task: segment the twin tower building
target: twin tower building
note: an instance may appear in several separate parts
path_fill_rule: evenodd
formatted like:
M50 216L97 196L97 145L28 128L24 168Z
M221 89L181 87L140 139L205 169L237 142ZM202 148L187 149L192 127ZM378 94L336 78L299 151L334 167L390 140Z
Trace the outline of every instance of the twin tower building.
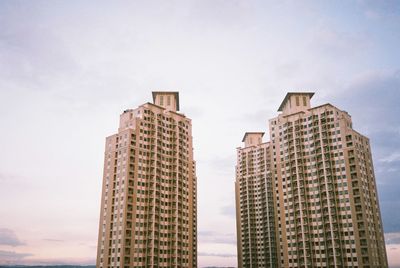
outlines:
M310 101L314 93L297 92L287 94L278 110L280 114L269 121L270 142L262 142L264 132L246 132L243 139L244 147L237 149L236 179L235 183L238 262L238 267L348 267L379 268L388 266L369 139L352 129L351 115L329 104L311 108ZM153 103L146 103L135 109L125 111L121 114L118 133L106 138L102 195L97 256L97 268L164 267L197 267L197 199L195 163L193 155L191 120L179 111L179 92L153 92Z

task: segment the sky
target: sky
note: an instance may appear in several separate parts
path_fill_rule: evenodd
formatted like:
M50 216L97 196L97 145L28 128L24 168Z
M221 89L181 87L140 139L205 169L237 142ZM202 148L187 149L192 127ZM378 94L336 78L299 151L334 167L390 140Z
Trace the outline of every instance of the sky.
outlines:
M0 1L0 264L94 264L96 255L105 137L116 132L121 111L152 101L151 92L159 90L179 91L181 112L192 119L193 127L194 157L197 162L198 192L198 266L236 266L236 248L234 189L236 152L246 131L267 131L267 120L278 115L277 110L287 91L311 91L316 93L312 100L312 106L330 103L351 114L354 128L370 138L390 267L400 267L400 107L400 1L254 1L250 0L154 1ZM269 141L267 132L263 141Z

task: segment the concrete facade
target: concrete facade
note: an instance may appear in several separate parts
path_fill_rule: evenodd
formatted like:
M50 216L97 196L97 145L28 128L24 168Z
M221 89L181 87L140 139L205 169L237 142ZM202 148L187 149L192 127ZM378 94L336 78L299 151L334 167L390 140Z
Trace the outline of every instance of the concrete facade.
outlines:
M197 207L195 162L193 158L192 133L191 120L179 112L179 92L153 92L153 103L146 103L135 109L126 110L121 114L119 128L117 133L106 138L103 182L97 256L97 268L157 267L197 267Z
M263 132L247 132L243 139L245 147L237 149L237 155L238 163L236 167L236 180L235 185L237 216L237 227L238 255L239 267L277 267L278 264L277 259L274 212L274 195L272 186L273 180L271 171L270 143L262 143Z
M270 172L273 181L271 190L274 194L275 230L278 265L273 267L388 267L379 205L369 140L353 129L351 117L348 113L328 104L311 108L310 101L314 93L300 92L297 93L288 93L279 108L280 114L269 121L270 143L269 141L270 170L265 172L265 179ZM238 233L238 248L242 248L242 254L254 248L243 248L243 234ZM237 218L243 217L243 203L237 201ZM261 266L249 266L244 263L243 256L239 258L239 267L263 267ZM237 197L240 201L244 193L237 190ZM236 182L242 178L237 172ZM270 204L270 200L264 200L265 204ZM258 232L266 229L264 225ZM241 160L238 156L238 166ZM239 225L244 225L239 220Z

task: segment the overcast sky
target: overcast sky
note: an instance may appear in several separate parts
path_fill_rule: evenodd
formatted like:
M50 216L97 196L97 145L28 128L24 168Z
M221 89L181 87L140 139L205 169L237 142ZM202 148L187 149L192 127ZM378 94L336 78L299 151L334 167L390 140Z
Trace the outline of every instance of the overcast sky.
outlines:
M155 1L0 1L0 263L38 264L55 263L94 264L96 253L105 137L117 132L119 115L124 110L151 101L151 91L158 90L180 91L181 112L193 119L193 135L198 181L198 200L199 266L236 266L235 210L234 205L234 171L236 151L245 131L267 131L267 120L276 116L279 105L288 91L314 91L313 105L330 103L350 113L356 130L370 137L371 141L389 259L391 267L400 267L400 54L400 1L253 1L249 0Z

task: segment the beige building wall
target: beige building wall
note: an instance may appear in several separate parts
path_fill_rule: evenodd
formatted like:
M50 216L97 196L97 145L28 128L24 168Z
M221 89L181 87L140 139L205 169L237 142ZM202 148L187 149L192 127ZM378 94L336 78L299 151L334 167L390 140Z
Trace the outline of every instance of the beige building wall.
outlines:
M313 93L288 93L280 108L281 114L269 121L271 140L273 167L275 182L278 218L277 231L280 251L281 267L387 267L386 253L370 147L368 139L353 130L350 115L329 104L311 108L309 104Z
M238 267L277 267L276 243L275 234L274 206L273 202L274 198L272 187L273 183L270 171L270 143L262 143L263 132L247 132L243 139L245 147L237 149L236 183L235 181L236 203L237 233L238 251Z
M259 262L258 256L260 239L272 225L267 225L270 221L260 221L257 208L260 201L272 205L275 212L274 223L275 233L271 234L276 242L277 256L276 267L358 267L369 268L388 267L382 224L369 140L353 129L351 115L330 104L312 107L310 101L314 93L304 92L293 92L287 94L279 108L280 114L276 117L269 120L270 143L260 143L261 133L247 133L244 138L245 148L237 148L238 154L235 188L236 194L238 249L238 259L239 267L267 267ZM252 186L257 185L257 173L270 174L273 201L261 199ZM266 159L270 162L265 171L259 170L260 161L255 159L261 147L267 150L269 155ZM270 241L264 236L264 245Z
M153 97L155 104L149 103L144 104L135 109L125 111L120 117L120 122L118 133L106 138L101 211L100 216L97 264L98 268L121 267L197 267L197 212L195 163L193 157L191 120L178 112L179 106L179 96L177 92L153 92Z

